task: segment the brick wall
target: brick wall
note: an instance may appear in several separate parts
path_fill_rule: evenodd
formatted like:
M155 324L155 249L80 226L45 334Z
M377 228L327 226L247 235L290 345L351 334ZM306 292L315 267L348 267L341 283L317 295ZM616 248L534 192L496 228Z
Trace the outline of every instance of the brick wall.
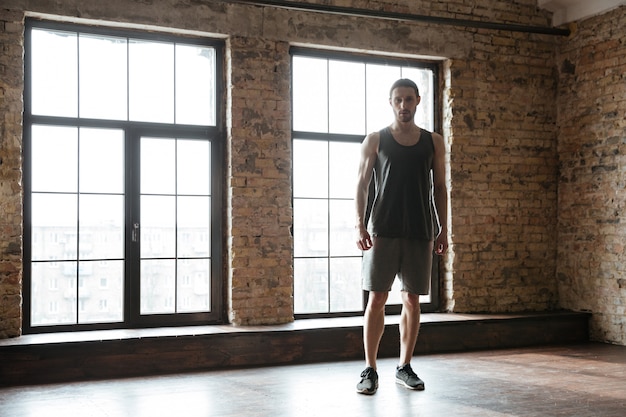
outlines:
M236 324L267 324L287 322L293 320L293 241L290 233L292 222L291 186L290 85L290 59L288 43L284 42L236 36L229 40L230 102L228 153L229 176L228 191L228 209L229 267L227 291L229 295L229 319Z
M0 338L17 336L21 333L22 233L22 160L21 156L23 71L22 55L23 47L23 13L0 9L0 214Z
M72 0L52 2L5 0L0 12L18 22L17 26L5 25L3 36L19 47L18 60L3 50L0 62L18 84L13 93L4 92L2 109L21 109L21 18L24 10L106 21L201 31L227 38L227 177L224 186L227 211L223 222L227 223L225 286L229 319L236 324L278 323L292 320L292 241L288 231L291 224L289 43L417 56L445 57L444 131L450 150L450 174L452 250L445 260L445 308L461 312L490 311L548 310L557 306L556 258L557 190L558 170L557 155L555 46L559 40L556 36L468 28L415 21L398 22L394 20L326 14L216 2L190 2L179 0L157 0L146 2L84 0L78 10ZM331 4L442 17L549 26L549 14L537 10L535 0L380 1L336 0ZM21 135L20 119L13 113L2 132L3 155L8 142L9 171L3 161L0 205L14 215L0 231L2 242L15 242L3 253L2 262L11 265L1 285L0 293L19 298L20 272L21 182L19 178ZM4 336L19 334L19 321L3 313L0 324Z
M568 39L562 41L557 62L560 75L558 106L560 183L558 200L559 218L558 248L559 252L558 275L560 302L563 308L592 311L591 334L592 339L626 345L626 264L624 259L626 239L626 106L626 6L606 14L580 22Z
M468 60L451 61L452 138L451 157L452 184L451 189L453 239L456 257L454 268L454 289L455 311L509 311L538 310L556 307L558 299L554 277L556 262L556 248L553 242L556 231L557 158L556 151L555 107L556 81L553 72L554 47L552 39L515 33L476 31L472 51Z

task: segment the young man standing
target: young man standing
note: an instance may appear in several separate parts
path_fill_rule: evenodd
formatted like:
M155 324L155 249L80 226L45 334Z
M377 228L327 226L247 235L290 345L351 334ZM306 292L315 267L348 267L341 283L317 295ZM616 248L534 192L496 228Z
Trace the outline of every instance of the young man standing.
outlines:
M364 346L366 367L357 386L357 392L372 395L379 388L376 362L380 343L384 329L385 304L396 275L402 283L402 309L400 321L400 355L396 375L396 382L410 389L424 390L424 383L412 369L410 363L416 343L420 325L420 308L419 295L429 293L433 249L438 255L447 251L447 194L445 174L445 144L442 136L419 128L414 121L416 109L421 99L417 85L409 79L400 79L391 86L389 101L396 119L390 126L366 136L362 144L356 196L356 213L357 245L363 252L362 288L370 293L364 316ZM369 222L365 224L370 178L375 182L375 194ZM441 224L440 234L435 236L436 222L433 205Z

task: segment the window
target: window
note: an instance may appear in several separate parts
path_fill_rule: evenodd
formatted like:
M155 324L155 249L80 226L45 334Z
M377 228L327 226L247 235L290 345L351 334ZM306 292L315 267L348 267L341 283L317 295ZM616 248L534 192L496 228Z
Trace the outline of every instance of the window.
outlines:
M410 78L418 84L422 98L415 121L418 125L431 131L436 129L437 66L431 63L334 54L294 48L292 52L293 94L293 133L294 281L294 309L297 317L328 315L354 315L363 312L365 299L361 286L361 252L356 248L354 232L354 197L361 142L367 133L379 130L393 122L393 114L388 102L390 85L399 78ZM420 298L425 311L436 306L438 289L437 262L433 262L434 270L431 282L431 294ZM388 300L389 311L399 311L400 297L398 288L394 288Z
M25 332L203 323L220 321L220 231L221 137L217 122L219 115L221 44L202 38L185 38L29 20L26 32L26 71L24 144L25 200ZM208 277L204 290L190 296L183 287L192 273ZM58 283L55 291L42 284L53 279Z

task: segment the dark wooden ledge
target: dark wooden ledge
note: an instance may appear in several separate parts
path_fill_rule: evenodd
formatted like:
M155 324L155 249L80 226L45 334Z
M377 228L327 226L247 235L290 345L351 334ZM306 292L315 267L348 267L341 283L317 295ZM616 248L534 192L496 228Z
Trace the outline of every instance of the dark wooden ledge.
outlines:
M226 325L62 333L30 335L0 341L0 386L6 386L160 374L232 367L244 367L359 359L363 357L362 342L362 317L348 318L300 320L285 325L239 327ZM576 343L588 341L588 313L559 311L546 313L500 314L457 314L435 313L423 314L416 354ZM398 355L398 316L388 316L379 357L392 357Z

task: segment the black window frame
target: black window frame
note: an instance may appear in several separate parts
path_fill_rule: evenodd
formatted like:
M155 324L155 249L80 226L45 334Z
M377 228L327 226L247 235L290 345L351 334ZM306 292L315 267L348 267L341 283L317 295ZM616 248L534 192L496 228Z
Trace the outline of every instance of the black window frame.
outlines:
M92 330L123 329L214 324L224 323L223 274L224 261L223 256L224 239L223 234L224 181L225 175L224 153L225 141L224 118L224 41L207 37L166 32L146 31L138 29L88 25L47 20L36 18L27 18L25 22L24 47L25 45L23 152L24 221L23 226L24 245L23 254L23 334ZM122 129L125 136L125 181L124 270L123 321L110 323L43 325L31 326L32 289L31 272L32 251L31 246L32 231L31 218L32 213L31 160L31 129L33 125L109 128ZM216 110L214 126L202 126L166 123L139 122L127 120L109 120L33 115L31 111L31 29L45 29L97 35L125 37L130 40L157 41L211 47L215 52L215 102ZM207 140L211 145L211 252L209 256L211 263L211 310L206 312L140 315L139 310L139 262L130 262L131 256L138 256L138 245L131 244L133 218L138 218L138 195L129 195L133 178L130 174L134 168L139 166L138 139L142 136ZM77 309L80 302L77 298Z
M443 127L442 93L442 76L443 66L441 61L416 58L398 57L352 52L318 49L301 46L292 46L290 50L291 59L295 56L368 63L382 65L405 66L431 70L433 74L434 111L433 120L435 132L441 132ZM441 256L433 254L431 279L430 302L421 302L421 311L426 313L440 311L441 301L441 283L443 278L440 265L442 261ZM365 136L359 135L297 131L292 129L291 138L301 140L321 140L356 143L361 143ZM294 314L295 319L329 318L358 316L363 314L367 301L368 293L363 290L362 309L358 311L315 313L298 313ZM400 314L402 308L401 304L388 304L385 308L386 314ZM373 193L373 184L370 184L370 200L367 205L370 206ZM330 253L327 258L331 258Z

